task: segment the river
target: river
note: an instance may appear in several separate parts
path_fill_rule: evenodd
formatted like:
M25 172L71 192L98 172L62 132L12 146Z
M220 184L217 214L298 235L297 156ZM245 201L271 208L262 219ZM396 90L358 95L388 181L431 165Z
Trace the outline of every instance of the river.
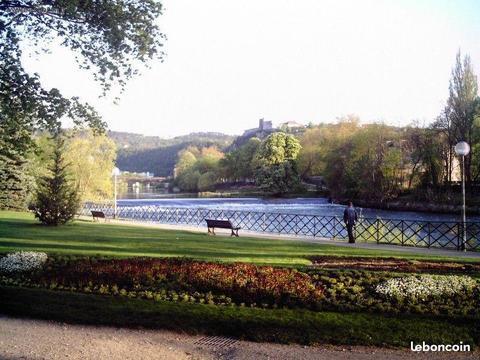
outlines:
M195 208L225 210L235 210L280 213L331 216L342 216L345 206L337 204L330 204L326 198L285 198L275 199L253 198L202 198L180 197L151 197L153 198L122 199L118 200L118 207L133 207L151 205L174 208ZM359 214L366 218L398 219L407 220L438 221L461 221L460 214L442 214L415 212L383 210L364 208L357 208ZM480 216L468 217L468 221L480 221Z

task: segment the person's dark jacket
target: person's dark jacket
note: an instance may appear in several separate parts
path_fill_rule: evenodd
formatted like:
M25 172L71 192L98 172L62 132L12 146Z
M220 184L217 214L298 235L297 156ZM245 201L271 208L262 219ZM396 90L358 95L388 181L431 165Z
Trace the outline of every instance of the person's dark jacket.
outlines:
M356 210L352 207L347 207L344 212L344 221L347 226L354 226L358 219L358 216Z

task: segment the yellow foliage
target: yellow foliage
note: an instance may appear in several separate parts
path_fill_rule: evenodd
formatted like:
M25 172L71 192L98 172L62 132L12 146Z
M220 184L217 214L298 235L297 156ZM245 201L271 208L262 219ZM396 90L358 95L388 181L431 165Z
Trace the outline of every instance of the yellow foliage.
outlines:
M93 135L92 131L87 131L69 139L66 143L66 148L64 156L66 163L69 163L69 168L78 190L82 201L94 201L110 199L113 197L113 183L111 174L115 165L116 155L116 147L113 141L105 135Z

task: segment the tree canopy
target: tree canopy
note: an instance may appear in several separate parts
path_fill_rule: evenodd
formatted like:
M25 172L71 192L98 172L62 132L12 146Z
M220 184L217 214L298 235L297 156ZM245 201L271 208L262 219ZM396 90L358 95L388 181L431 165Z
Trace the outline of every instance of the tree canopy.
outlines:
M33 135L35 131L46 130L52 134L60 133L62 119L69 118L76 125L87 125L98 131L103 131L106 125L93 107L80 101L77 97L65 98L58 89L45 89L42 85L38 74L29 74L22 65L22 49L47 51L50 44L57 43L73 52L80 68L89 70L105 94L116 84L122 91L127 80L137 73L141 65L154 58L163 58L162 46L165 38L155 21L162 11L162 4L156 0L6 0L1 0L0 5L0 145L0 199L16 198L15 204L6 204L0 200L0 207L14 207L25 202L26 181L21 175L29 151L34 146Z
M36 126L58 127L60 119L65 116L70 118L77 124L83 122L98 128L104 125L92 107L80 103L78 98L64 98L57 89L48 90L42 87L38 75L31 75L26 72L21 63L21 42L44 50L51 41L59 41L61 45L73 51L80 67L91 70L93 76L101 85L105 93L116 83L123 87L128 79L137 73L139 64L156 57L163 58L162 48L164 37L155 21L162 11L162 5L156 0L129 1L41 0L5 0L0 3L0 112L3 121L10 120L21 121L28 127Z

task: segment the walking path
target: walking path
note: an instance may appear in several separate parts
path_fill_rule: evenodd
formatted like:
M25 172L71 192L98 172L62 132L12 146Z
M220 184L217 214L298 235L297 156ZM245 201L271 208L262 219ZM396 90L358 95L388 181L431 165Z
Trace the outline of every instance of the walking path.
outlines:
M480 259L480 252L476 252L472 251L464 252L439 248L433 248L413 247L385 244L381 244L362 242L358 242L354 244L350 244L345 241L332 239L298 235L277 234L240 230L241 236L246 236L262 238L301 241L313 243L345 247L350 247L362 249L380 250L430 256L434 255L437 256ZM122 220L111 220L111 224L119 224L154 227L171 230L191 231L201 233L206 233L206 228L189 225L178 225ZM90 217L82 217L80 218L90 220ZM229 229L224 235L229 236ZM221 230L217 230L220 236L222 234Z
M24 359L32 360L47 359L117 360L140 359L190 359L261 360L265 359L318 360L399 360L422 359L449 360L478 359L480 355L479 351L459 353L421 353L413 352L408 349L389 349L360 346L326 346L306 347L298 345L286 345L228 340L223 347L219 340L226 340L187 335L161 330L144 330L107 327L74 325L45 321L0 317L0 358L9 360Z

